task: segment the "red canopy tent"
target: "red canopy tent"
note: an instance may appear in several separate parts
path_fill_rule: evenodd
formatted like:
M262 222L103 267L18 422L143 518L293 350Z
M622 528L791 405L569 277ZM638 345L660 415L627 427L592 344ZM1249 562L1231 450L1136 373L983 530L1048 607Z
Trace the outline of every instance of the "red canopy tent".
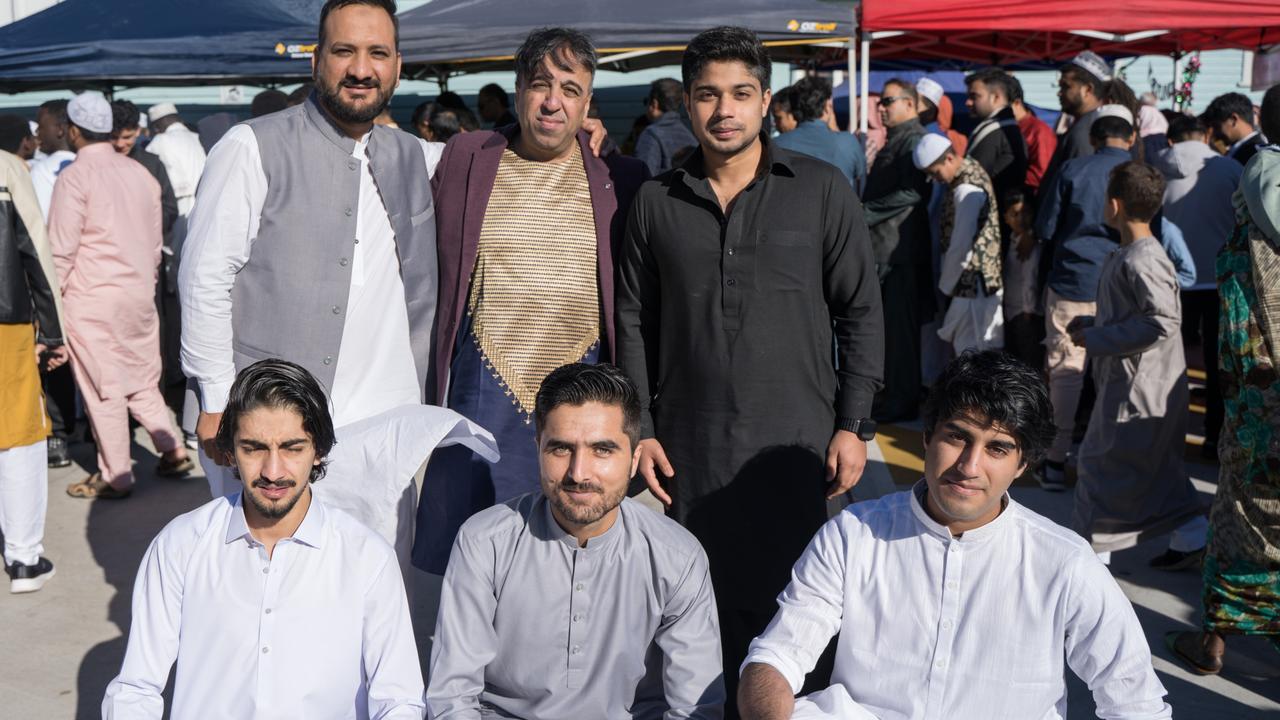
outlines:
M868 107L866 82L869 53L886 60L944 60L969 65L1061 64L1086 48L1104 56L1166 55L1176 59L1192 51L1227 48L1262 51L1280 43L1280 0L964 0L863 0L859 7L861 38L864 130ZM851 42L850 73L855 70L854 48Z
M984 64L1010 65L1026 62L1064 61L1085 48L1104 56L1173 55L1196 50L1231 48L1255 51L1280 43L1280 2L1273 0L1034 0L864 0L860 27L864 33L873 33L876 58L942 58Z

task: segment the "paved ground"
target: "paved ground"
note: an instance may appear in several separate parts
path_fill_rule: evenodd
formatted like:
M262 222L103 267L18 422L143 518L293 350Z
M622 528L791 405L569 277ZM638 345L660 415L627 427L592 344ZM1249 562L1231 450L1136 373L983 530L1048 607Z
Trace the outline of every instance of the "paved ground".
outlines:
M20 596L0 595L0 716L7 718L96 718L104 687L120 666L129 622L131 589L137 566L150 539L173 517L208 500L207 484L197 475L180 481L154 479L155 455L143 446L135 446L139 484L131 498L120 502L88 502L67 497L63 487L85 474L81 467L92 463L89 445L74 447L79 466L51 473L46 553L57 565L57 575L41 593ZM1154 663L1178 717L1206 720L1280 718L1280 654L1255 639L1233 639L1223 675L1206 679L1189 674L1173 661L1161 641L1166 631L1190 627L1198 611L1199 575L1157 573L1146 568L1146 560L1162 551L1161 538L1115 556L1113 571L1137 610L1154 652ZM907 486L919 474L919 428L887 428L879 449L887 464L875 463L858 494L871 495ZM434 620L439 579L419 573L410 582L420 647L426 659ZM1011 492L1017 500L1062 523L1069 519L1069 494L1050 494L1020 482ZM1071 678L1071 720L1094 717L1092 700L1083 685ZM1206 503L1213 493L1214 466L1191 466Z

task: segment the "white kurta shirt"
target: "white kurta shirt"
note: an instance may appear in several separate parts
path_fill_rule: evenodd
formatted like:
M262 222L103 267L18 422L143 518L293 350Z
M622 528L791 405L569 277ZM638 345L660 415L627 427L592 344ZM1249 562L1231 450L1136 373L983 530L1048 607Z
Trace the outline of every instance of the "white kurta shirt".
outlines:
M1064 660L1092 689L1100 718L1171 718L1164 690L1152 668L1150 652L1132 605L1081 537L1010 500L995 521L955 538L923 510L923 480L912 490L853 505L823 526L795 566L791 583L779 597L780 610L764 633L752 642L746 663L765 663L777 669L797 692L831 637L840 632L832 681L879 720L1056 720L1067 717Z
M45 221L47 224L53 191L57 178L63 169L75 160L75 153L67 150L60 150L32 162L30 170L33 184L38 202Z
M143 558L134 589L131 627L122 672L108 685L102 708L104 720L160 719L164 706L161 694L176 658L177 668L172 707L173 720L212 718L420 720L424 712L422 675L402 578L393 550L385 541L343 512L327 508L314 495L306 516L293 537L277 542L270 558L248 530L239 493L208 503L171 521L153 541Z
M206 154L200 141L198 135L179 122L171 125L157 135L146 145L145 150L159 156L166 169L177 200L179 215L186 218L193 206L198 184L206 163Z
M232 306L230 293L237 273L248 261L268 189L257 141L250 125L234 126L211 151L185 241L184 258L199 258L183 268L179 291L184 301L182 355L184 371L199 382L203 409L207 412L222 412L236 374L232 354ZM346 425L378 414L395 407L420 401L419 376L411 350L405 293L392 226L368 164L366 135L356 145L352 155L362 161L351 283L332 395L334 426ZM422 142L424 161L431 177L444 145Z

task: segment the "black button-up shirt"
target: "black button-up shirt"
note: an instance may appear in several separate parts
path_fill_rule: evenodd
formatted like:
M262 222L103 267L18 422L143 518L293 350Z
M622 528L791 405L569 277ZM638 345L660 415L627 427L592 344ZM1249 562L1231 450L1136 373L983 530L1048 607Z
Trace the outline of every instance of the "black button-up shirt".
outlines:
M772 146L766 138L761 172L724 214L704 173L701 150L673 172L643 185L634 202L620 259L616 301L619 362L639 386L644 408L644 435L660 440L677 472L676 506L727 485L748 461L771 446L800 446L824 456L838 418L866 418L883 372L883 323L879 287L861 205L844 176L828 163Z

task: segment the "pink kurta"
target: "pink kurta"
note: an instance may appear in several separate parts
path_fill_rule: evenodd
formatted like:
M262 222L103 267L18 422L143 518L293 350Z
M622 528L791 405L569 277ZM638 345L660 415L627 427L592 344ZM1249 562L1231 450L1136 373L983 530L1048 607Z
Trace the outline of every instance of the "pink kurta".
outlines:
M49 236L62 290L65 313L65 331L73 360L93 388L81 387L82 392L95 391L102 400L126 396L148 387L157 387L161 371L158 316L155 304L155 287L162 246L161 188L142 164L116 152L107 141L85 146L59 176L54 189L49 216Z

